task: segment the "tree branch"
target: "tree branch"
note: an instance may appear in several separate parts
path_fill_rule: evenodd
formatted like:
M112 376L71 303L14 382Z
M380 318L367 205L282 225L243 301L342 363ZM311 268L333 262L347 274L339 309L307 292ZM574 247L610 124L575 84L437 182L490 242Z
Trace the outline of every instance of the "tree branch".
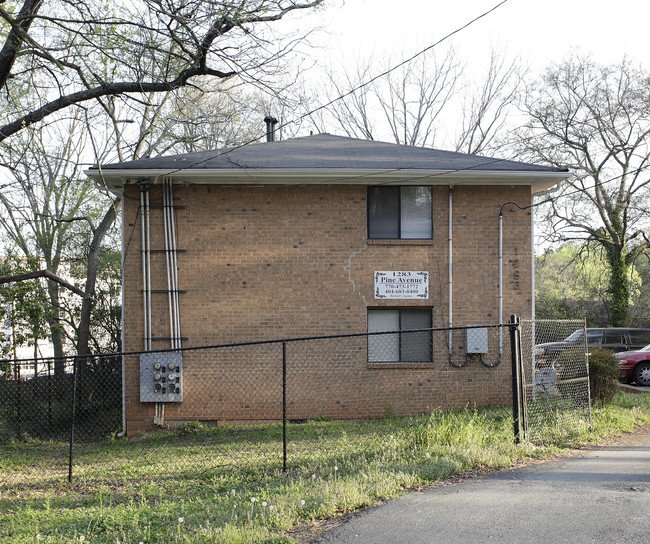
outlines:
M84 298L92 298L80 289L71 284L57 275L46 269L43 270L10 276L0 276L0 284L13 283L44 277L61 285L67 289Z

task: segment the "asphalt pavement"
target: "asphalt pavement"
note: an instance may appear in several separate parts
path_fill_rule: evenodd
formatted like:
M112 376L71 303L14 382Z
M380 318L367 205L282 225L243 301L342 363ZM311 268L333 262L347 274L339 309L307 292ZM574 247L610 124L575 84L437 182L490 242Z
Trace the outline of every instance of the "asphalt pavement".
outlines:
M570 456L517 469L500 471L462 481L458 484L439 486L406 495L366 510L321 536L319 543L398 544L550 543L650 543L650 425L636 433L626 435L607 445L580 451Z

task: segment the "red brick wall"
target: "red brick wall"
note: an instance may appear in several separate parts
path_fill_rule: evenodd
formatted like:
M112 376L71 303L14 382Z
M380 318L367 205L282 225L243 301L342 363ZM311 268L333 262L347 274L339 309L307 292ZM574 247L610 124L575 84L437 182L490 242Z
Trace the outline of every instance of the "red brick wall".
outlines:
M367 308L424 306L433 308L434 327L448 326L448 187L434 187L434 240L385 242L366 239L366 187L302 186L228 187L193 185L174 188L178 258L181 317L184 347L305 336L353 333L366 331ZM359 417L378 414L388 409L398 414L419 412L435 407L506 403L510 393L509 362L490 369L473 360L461 370L447 364L447 346L437 343L432 365L368 365L364 346L355 348L356 358L340 354L344 361L322 356L306 358L297 388L321 393L307 395L311 400L294 406L298 418L327 414L334 417ZM512 200L524 206L530 202L530 187L458 186L453 189L453 325L497 324L498 318L498 217L502 204ZM212 376L228 375L217 354L211 364L197 360L198 353L186 356L184 403L166 406L167 420L262 419L273 412L259 395L250 398L236 415L232 408L238 401L226 391L217 394ZM504 209L504 321L513 313L530 317L532 308L530 213L508 205ZM124 227L126 251L124 324L126 350L140 350L143 346L141 243L138 187L126 187ZM429 270L430 300L374 300L373 273L377 270ZM127 415L130 430L149 426L154 406L139 404L139 367L135 360L127 368ZM169 336L168 295L153 294L153 336ZM152 254L152 288L166 289L165 253ZM163 249L162 209L151 209L151 249ZM151 203L161 203L160 188L151 188ZM155 341L153 349L169 348L169 341ZM454 351L462 351L463 338L454 341ZM360 391L370 389L379 393L365 396Z

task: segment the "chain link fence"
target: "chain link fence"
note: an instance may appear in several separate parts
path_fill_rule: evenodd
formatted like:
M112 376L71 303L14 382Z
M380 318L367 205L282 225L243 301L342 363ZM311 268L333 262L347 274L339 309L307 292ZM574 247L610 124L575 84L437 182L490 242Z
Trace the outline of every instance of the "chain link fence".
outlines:
M233 470L251 478L268 471L314 471L337 466L343 454L347 461L364 458L364 462L390 463L390 452L406 427L438 411L479 405L504 407L506 417L511 417L512 383L511 325L397 331L297 339L152 352L103 355L54 360L0 362L0 445L5 484L48 485L66 478L110 484L118 481L163 480L181 473L190 478L216 478ZM544 341L561 337L574 325L525 322L520 327L528 440L548 440L558 425L572 425L588 407L588 382L582 372L585 365L562 354L550 361L536 354ZM413 447L413 455L421 455L421 446L411 440L408 447Z
M592 427L589 383L588 354L585 324L585 320L525 320L520 323L521 345L521 374L523 405L523 424L526 440L539 444L557 443Z

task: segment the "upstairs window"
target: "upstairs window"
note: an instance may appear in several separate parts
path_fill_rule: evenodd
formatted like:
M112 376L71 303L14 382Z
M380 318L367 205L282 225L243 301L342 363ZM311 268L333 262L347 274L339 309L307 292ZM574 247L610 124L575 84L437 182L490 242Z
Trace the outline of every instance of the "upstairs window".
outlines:
M368 238L373 239L432 239L432 186L370 186L368 190Z

